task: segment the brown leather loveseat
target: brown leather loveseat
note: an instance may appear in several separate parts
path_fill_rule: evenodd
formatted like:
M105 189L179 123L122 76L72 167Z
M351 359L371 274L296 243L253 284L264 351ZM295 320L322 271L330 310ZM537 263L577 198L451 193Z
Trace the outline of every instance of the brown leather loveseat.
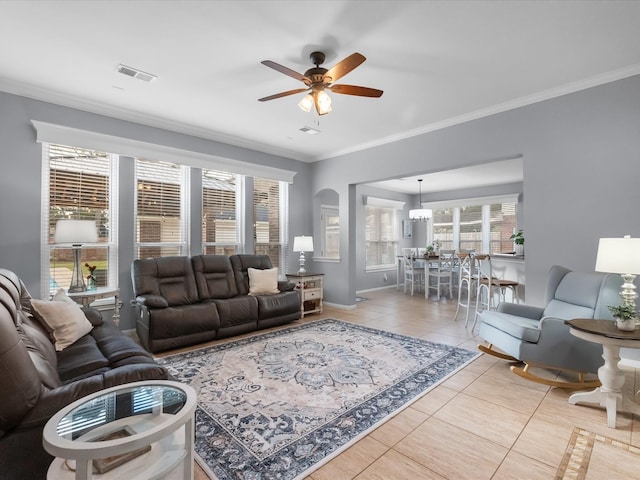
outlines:
M278 281L276 293L266 294L250 294L249 269L272 270L272 263L267 255L241 254L232 256L218 255L179 256L134 260L131 269L137 316L136 329L141 343L152 353L183 347L284 324L300 318L300 294L291 282Z
M53 458L43 449L42 432L47 420L65 406L84 396L106 388L126 383L145 380L168 379L168 372L156 363L146 351L111 323L103 321L100 312L94 309L82 309L91 324L86 326L92 330L58 352L58 344L51 339L48 329L38 320L33 309L35 303L16 274L6 269L0 269L0 479L43 479Z

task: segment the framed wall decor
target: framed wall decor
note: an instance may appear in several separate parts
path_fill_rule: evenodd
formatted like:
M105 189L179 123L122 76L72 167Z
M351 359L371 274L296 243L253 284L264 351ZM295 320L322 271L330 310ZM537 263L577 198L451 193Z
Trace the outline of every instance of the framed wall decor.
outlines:
M402 237L403 239L407 239L412 238L413 221L409 220L403 220L402 223Z

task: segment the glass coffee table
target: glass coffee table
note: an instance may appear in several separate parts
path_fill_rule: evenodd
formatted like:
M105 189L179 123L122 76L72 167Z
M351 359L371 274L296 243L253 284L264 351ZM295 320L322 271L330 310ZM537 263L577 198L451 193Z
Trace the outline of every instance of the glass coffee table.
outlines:
M193 467L194 414L196 405L196 393L190 386L176 382L159 380L130 383L114 387L86 396L63 408L46 423L43 434L43 448L56 457L48 470L48 479L90 479L95 473L100 479L117 478L163 478L171 472L171 478L193 479Z

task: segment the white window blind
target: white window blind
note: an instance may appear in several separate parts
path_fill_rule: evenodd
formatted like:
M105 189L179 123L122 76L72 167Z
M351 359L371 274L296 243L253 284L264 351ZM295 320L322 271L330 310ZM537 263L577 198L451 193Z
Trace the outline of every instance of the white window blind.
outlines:
M188 255L188 174L188 167L177 164L140 159L136 159L136 258L148 258L179 255Z
M399 225L397 219L396 209L383 207L371 206L367 205L365 208L365 240L366 270L371 270L387 268L395 268L395 257L397 249Z
M98 287L104 287L116 283L117 279L117 164L116 157L104 152L54 144L45 144L43 146L43 172L42 193L43 205L42 226L43 238L42 291L53 292L59 288L69 289L73 269L73 248L56 245L53 240L57 221L61 219L95 220L98 235L98 243L82 246L81 257L84 277L89 276L89 271L85 264L95 267L94 273Z
M254 225L255 253L269 256L274 267L278 266L283 274L286 268L287 246L288 235L286 229L288 222L288 191L286 183L263 178L254 178L253 195Z
M229 255L240 253L241 249L242 228L244 224L244 218L241 197L241 176L232 173L202 169L202 212L203 218L202 222L203 248L205 254L214 254Z

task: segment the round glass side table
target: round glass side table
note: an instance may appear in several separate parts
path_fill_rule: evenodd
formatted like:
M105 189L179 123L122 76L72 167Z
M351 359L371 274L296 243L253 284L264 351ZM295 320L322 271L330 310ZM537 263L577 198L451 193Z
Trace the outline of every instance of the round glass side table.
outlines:
M62 409L46 423L43 434L44 449L56 457L49 468L48 479L90 479L95 472L103 479L112 478L159 478L171 473L171 478L193 479L193 467L194 412L196 405L196 393L190 386L178 382L158 380L124 384L94 393L78 400Z

